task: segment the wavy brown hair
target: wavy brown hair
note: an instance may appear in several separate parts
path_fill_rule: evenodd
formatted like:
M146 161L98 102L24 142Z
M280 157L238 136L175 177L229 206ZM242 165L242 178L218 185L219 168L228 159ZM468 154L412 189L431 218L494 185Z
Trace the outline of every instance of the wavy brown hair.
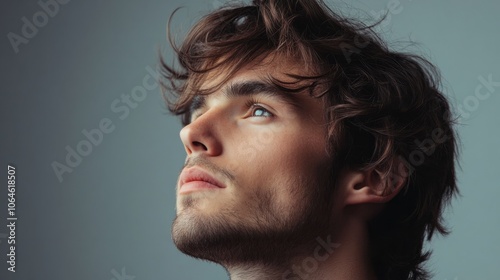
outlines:
M181 116L184 124L189 123L193 97L200 94L210 94L227 81L240 69L247 65L261 61L264 54L277 54L297 61L315 69L314 75L288 75L296 80L297 84L286 83L271 77L273 85L291 94L308 89L312 96L324 98L327 108L329 151L336 169L346 166L363 170L372 169L379 171L388 183L387 188L395 177L404 176L407 185L390 201L379 215L369 223L370 249L372 261L379 279L428 279L429 275L423 265L431 253L423 250L424 241L431 239L434 233L447 234L442 215L443 209L458 191L455 174L455 161L457 156L456 137L449 105L440 89L438 72L432 64L420 56L390 50L374 31L374 26L367 26L358 21L341 17L319 0L263 0L249 4L229 4L206 15L192 28L179 48L171 41L180 65L176 68L161 59L161 81L170 111ZM209 89L201 88L203 78L214 69L226 74L219 84Z

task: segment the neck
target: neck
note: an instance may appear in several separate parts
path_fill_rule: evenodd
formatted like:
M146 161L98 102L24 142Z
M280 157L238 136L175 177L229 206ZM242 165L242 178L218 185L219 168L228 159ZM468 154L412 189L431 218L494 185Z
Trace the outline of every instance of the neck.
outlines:
M368 238L364 224L360 221L350 221L343 226L343 231L335 237L333 234L324 236L319 236L305 248L300 249L295 251L300 252L293 256L283 257L290 260L278 265L249 263L224 265L230 275L231 280L276 279L314 279L321 280L334 279L357 280L374 280L376 279L369 256L368 245Z

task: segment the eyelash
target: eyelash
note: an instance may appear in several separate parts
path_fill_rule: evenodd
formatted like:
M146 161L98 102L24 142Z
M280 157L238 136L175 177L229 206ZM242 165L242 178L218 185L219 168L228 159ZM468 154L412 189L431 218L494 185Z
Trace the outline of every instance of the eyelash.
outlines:
M270 118L274 117L274 114L269 110L260 104L262 103L256 99L249 99L245 104L246 108L251 109L252 109L252 116L257 117L261 117ZM253 114L256 109L262 110L269 114L269 116L254 116ZM198 113L196 114L191 116L191 120L193 120L197 118L203 114L204 113Z
M262 110L268 113L270 115L268 116L254 116L257 117L268 117L266 118L274 117L274 113L273 115L269 110L262 106L258 100L254 99L250 99L245 104L247 108L252 109L252 115L253 117L254 110L257 109Z

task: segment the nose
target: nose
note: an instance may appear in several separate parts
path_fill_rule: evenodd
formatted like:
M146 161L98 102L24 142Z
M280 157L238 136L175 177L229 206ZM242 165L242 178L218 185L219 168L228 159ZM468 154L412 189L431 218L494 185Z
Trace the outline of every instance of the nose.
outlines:
M202 154L206 156L219 156L222 152L222 145L218 137L216 129L218 123L215 116L211 113L207 112L180 130L180 136L182 142L183 142L187 155L190 156L195 153Z

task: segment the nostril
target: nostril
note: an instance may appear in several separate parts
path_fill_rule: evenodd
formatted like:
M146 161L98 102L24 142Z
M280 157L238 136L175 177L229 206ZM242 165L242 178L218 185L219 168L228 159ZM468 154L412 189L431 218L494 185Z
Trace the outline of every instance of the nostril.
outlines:
M193 141L193 146L195 147L199 147L206 151L209 149L202 143L197 141Z

